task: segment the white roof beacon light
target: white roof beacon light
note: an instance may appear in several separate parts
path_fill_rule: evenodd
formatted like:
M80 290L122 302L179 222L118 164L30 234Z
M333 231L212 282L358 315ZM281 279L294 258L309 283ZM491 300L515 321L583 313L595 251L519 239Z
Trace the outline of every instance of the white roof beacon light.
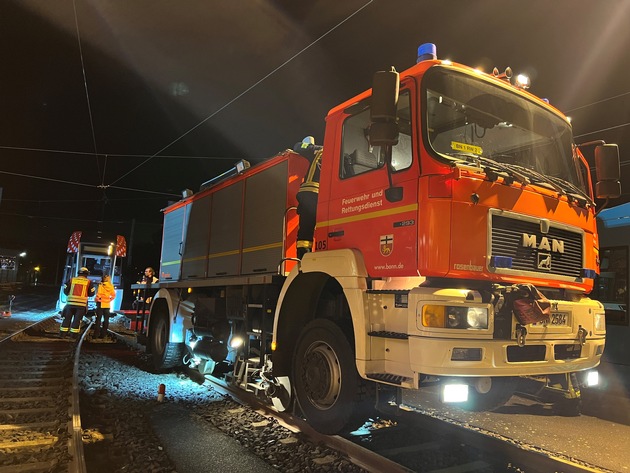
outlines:
M437 54L436 45L432 43L425 43L418 46L417 57L417 63L427 60L433 60L437 59Z
M516 78L516 86L523 89L528 89L530 86L530 81L529 77L523 74L519 74Z

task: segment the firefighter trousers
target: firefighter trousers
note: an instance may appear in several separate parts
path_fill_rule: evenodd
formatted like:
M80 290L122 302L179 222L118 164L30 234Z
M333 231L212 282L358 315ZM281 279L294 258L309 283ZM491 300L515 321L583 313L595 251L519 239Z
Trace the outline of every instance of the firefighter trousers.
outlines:
M83 317L86 313L86 306L76 306L68 304L64 308L62 313L63 319L60 329L61 336L69 334L76 338L80 332L80 325Z
M93 331L93 337L98 338L104 338L107 334L109 323L110 315L110 308L104 308L97 306L96 313L95 321ZM102 325L100 324L102 319Z

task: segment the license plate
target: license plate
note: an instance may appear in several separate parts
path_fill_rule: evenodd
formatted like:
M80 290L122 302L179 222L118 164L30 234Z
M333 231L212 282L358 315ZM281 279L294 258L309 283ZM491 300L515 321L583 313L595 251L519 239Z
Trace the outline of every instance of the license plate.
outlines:
M533 324L539 326L570 326L570 314L566 313L555 312L551 314L549 319L545 321Z

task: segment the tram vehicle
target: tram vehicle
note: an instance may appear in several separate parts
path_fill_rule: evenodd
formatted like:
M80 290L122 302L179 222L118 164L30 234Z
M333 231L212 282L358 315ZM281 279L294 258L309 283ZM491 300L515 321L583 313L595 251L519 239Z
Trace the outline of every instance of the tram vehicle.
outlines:
M120 310L123 297L123 291L122 268L123 260L126 255L126 239L118 234L115 241L82 241L82 231L74 231L68 242L66 260L63 273L62 282L56 307L60 312L66 304L66 296L63 291L64 284L73 277L77 276L80 268L84 267L88 269L90 273L88 277L96 285L101 282L101 278L105 275L111 276L111 281L116 290L116 296L111 305L111 311ZM96 309L96 303L92 296L88 301L88 312Z

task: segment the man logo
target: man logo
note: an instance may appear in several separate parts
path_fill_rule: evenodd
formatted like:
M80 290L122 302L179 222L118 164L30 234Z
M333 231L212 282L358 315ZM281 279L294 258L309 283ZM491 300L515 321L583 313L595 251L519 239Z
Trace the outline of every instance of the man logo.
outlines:
M522 237L522 246L528 248L533 248L550 252L564 253L564 241L552 238L550 239L547 237L542 237L539 244L537 239L537 235L531 235L523 232Z
M551 254L538 253L537 258L537 266L539 270L545 270L550 271L551 269Z

